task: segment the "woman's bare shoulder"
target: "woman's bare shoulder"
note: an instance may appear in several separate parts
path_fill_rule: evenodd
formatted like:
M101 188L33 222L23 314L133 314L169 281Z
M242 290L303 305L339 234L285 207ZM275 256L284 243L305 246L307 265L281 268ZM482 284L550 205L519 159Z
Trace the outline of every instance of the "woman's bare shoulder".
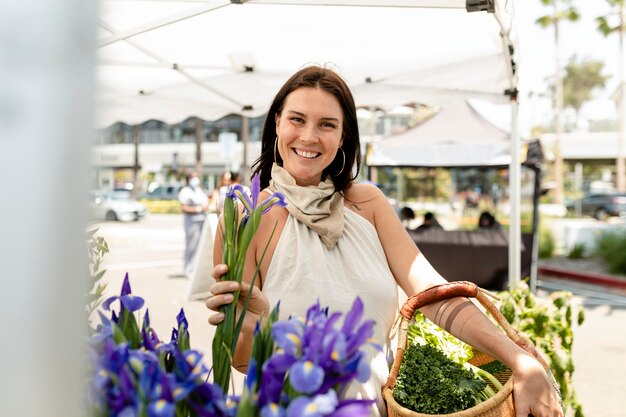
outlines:
M344 205L351 210L365 218L375 226L375 219L379 210L389 204L387 199L380 189L370 184L354 184L344 192Z
M377 206L381 204L387 204L387 200L383 192L375 186L371 184L355 183L344 192L344 198L349 202L355 204Z

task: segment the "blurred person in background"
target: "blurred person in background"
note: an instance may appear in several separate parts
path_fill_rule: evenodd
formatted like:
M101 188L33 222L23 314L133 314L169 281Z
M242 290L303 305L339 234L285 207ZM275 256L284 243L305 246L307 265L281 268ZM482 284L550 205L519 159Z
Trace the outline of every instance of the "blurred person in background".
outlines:
M410 229L415 218L415 215L414 210L407 206L404 206L400 211L399 216L402 223L405 227L405 228Z
M186 177L186 186L181 189L178 196L184 220L185 244L183 273L188 279L193 271L193 261L196 254L208 208L208 198L202 189L200 180L196 171L192 171Z
M423 223L419 226L418 226L416 230L420 231L428 229L442 229L442 227L437 220L435 216L432 212L426 212L424 215Z
M490 212L484 211L479 215L478 225L478 229L485 230L501 230L501 226L499 222L497 222L494 216Z

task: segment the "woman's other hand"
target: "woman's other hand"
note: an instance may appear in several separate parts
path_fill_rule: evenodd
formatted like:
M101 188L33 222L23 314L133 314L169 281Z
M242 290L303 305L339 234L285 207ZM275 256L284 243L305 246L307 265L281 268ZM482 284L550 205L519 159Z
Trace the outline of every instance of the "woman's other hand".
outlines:
M529 354L527 355L521 355L516 365L513 373L514 379L514 399L515 403L516 417L527 417L531 415L535 417L562 417L563 413L558 395L553 387L548 375L541 364Z
M221 276L225 275L228 269L225 264L217 264L212 271L212 275L216 282L210 288L211 296L206 300L205 306L216 313L210 316L208 320L210 324L216 325L224 321L225 315L220 311L222 307L234 301L233 293L240 289L239 284L235 281L223 281ZM243 326L242 331L246 333L253 333L257 321L265 317L269 314L269 301L258 287L254 286L252 292L249 303ZM239 317L247 296L251 288L248 283L242 283L239 297L237 305L237 317Z

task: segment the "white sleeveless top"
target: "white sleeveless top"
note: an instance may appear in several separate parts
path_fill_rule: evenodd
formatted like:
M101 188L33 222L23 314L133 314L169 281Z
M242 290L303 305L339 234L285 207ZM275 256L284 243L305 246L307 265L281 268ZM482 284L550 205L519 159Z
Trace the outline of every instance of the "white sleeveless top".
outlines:
M374 340L384 348L382 353L368 346L372 372L369 381L364 384L355 381L347 391L346 398L376 399L377 403L372 410L372 416L385 415L384 403L381 397L381 386L386 382L392 355L389 334L398 310L398 288L389 267L375 228L365 219L343 206L345 229L340 239L332 249L328 250L315 232L289 215L280 237L263 284L263 292L268 298L272 307L280 300L280 319L286 319L291 315L306 316L307 309L318 300L322 307L329 307L330 312L348 312L357 296L362 299L364 306L364 319L375 320Z

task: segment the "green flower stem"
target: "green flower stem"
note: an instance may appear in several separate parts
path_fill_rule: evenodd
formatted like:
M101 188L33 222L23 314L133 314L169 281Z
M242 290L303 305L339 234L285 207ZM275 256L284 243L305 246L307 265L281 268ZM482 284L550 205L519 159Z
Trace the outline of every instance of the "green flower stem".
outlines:
M242 284L246 253L251 242L259 227L263 210L260 205L246 218L239 222L238 209L233 200L227 198L225 202L224 215L223 240L224 244L223 261L228 267L228 271L223 280L235 281ZM245 316L250 295L249 293L238 321L236 316L240 290L233 293L234 301L223 307L225 318L217 327L213 342L213 363L214 381L221 387L225 394L229 392L232 359ZM252 286L258 274L258 266L251 282Z

